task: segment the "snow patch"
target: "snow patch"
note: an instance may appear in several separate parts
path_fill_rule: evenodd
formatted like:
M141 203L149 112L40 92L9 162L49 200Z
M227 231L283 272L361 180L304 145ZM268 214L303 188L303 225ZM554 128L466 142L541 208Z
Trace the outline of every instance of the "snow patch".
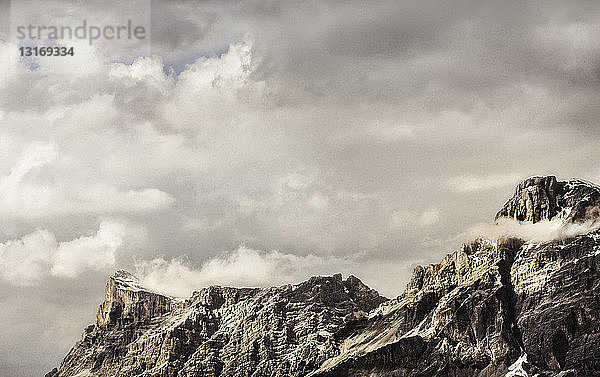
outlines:
M524 353L508 368L509 372L504 376L509 377L529 377L528 373L526 372L524 368L524 364L528 364L527 358L527 354Z

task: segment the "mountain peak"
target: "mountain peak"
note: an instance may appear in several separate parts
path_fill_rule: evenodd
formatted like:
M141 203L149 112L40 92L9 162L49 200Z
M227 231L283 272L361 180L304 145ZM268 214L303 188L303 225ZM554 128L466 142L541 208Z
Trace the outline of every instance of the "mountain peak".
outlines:
M586 181L575 179L567 181L558 181L555 176L532 176L519 183L515 189L513 197L508 200L503 207L496 215L496 219L503 217L508 217L519 221L535 223L546 220L559 219L565 222L583 222L596 215L600 206L600 187Z
M140 280L135 276L127 271L123 270L118 270L111 276L109 280L113 282L118 289L138 291L143 290L149 290L142 286Z
M511 238L498 240L478 239L449 254L438 263L416 268L405 292L395 299L387 300L352 275L315 276L301 283L268 288L239 288L212 286L196 291L189 299L182 301L144 289L136 277L125 271L118 271L108 280L105 300L98 312L96 324L86 327L81 340L73 347L59 367L50 372L47 377L93 376L99 377L172 376L240 377L245 376L380 377L398 375L413 377L427 375L450 376L506 376L510 375L577 376L599 376L600 340L598 305L600 298L600 236L594 232L564 240L533 243ZM517 186L514 195L497 215L532 222L556 219L576 223L598 216L600 188L582 180L559 181L553 176L528 178Z
M123 270L119 270L112 275L108 280L105 291L105 301L100 306L97 313L96 326L100 327L113 326L118 326L126 323L146 321L154 317L170 311L174 303L173 299L167 296L153 292L143 287L138 278L128 272Z

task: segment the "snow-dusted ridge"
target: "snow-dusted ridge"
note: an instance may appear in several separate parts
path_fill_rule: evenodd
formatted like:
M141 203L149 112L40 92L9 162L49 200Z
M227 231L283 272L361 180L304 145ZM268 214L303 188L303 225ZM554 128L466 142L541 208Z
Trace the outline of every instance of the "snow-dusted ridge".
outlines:
M128 272L124 270L118 270L110 277L115 283L115 284L118 289L134 291L146 291L150 292L152 291L142 286L138 278ZM158 293L157 291L153 293Z
M536 375L553 377L600 375L600 336L598 304L600 298L600 231L571 237L532 242L517 238L479 239L465 244L436 263L416 267L403 295L387 301L351 275L344 281L341 275L314 277L302 283L269 288L233 288L214 286L198 290L186 301L178 303L165 296L148 291L133 275L120 270L110 279L96 325L86 328L81 341L69 353L60 367L46 377L71 377L80 371L87 371L94 377L195 377L199 376L214 377L324 377L453 376L457 377L488 376L531 377ZM532 177L522 182L499 214L525 222L561 221L564 226L577 225L600 215L594 211L600 201L600 188L580 180L561 182L554 177Z

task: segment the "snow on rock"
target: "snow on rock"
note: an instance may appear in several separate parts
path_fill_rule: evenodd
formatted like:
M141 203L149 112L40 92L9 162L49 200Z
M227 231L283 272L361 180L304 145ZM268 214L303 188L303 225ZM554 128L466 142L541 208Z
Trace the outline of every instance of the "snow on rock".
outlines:
M183 302L145 289L133 275L120 270L108 280L104 303L99 307L96 324L86 327L81 340L68 354L59 368L54 369L47 377L71 377L82 371L91 371L96 377L173 376L239 377L250 375L256 377L411 376L433 375L463 377L478 375L525 377L538 375L557 376L568 370L579 376L600 375L600 339L598 307L600 295L600 230L559 240L533 243L511 238L495 241L480 239L465 244L435 264L416 267L403 294L388 301L352 275L343 281L341 275L314 277L300 284L268 288L232 288L215 286L202 289ZM582 181L558 182L555 177L531 177L520 184L499 215L534 222L557 218L573 224L599 215L600 188ZM507 370L506 362L518 358Z
M506 377L530 377L524 368L524 366L528 364L527 359L527 354L523 353L508 369L508 374L507 372Z

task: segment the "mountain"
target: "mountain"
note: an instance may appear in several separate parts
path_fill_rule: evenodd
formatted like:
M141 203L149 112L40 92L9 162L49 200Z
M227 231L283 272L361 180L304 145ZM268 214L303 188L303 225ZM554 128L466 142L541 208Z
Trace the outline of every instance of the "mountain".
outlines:
M559 181L553 176L547 177L531 177L523 181L516 187L514 195L496 215L496 220L500 217L509 217L517 220L535 223L546 220L558 219L571 223L600 218L598 211L600 207L600 189L595 185L581 180Z
M306 375L337 353L336 333L349 330L354 322L358 327L369 312L386 300L355 277L350 275L345 281L340 274L329 277L314 277L303 283L265 289L247 288L209 287L196 292L187 300L173 298L144 289L131 274L119 270L107 283L105 300L98 310L96 323L86 328L80 341L65 358L60 368L47 376L215 376L219 375L244 376L254 373L258 375Z
M550 176L529 178L518 185L513 196L496 215L497 221L504 217L527 223L551 221L579 228L580 234L569 238L538 242L512 238L474 240L448 255L440 263L416 268L403 294L391 300L384 298L353 276L314 277L303 283L270 288L231 288L214 286L197 291L188 299L177 299L147 290L129 273L118 271L107 283L105 300L98 310L96 322L85 329L81 340L72 348L59 367L48 373L47 377L85 376L138 377L239 376L310 376L314 377L387 376L555 376L600 376L600 231L593 230L600 202L600 187L580 180L562 182Z

